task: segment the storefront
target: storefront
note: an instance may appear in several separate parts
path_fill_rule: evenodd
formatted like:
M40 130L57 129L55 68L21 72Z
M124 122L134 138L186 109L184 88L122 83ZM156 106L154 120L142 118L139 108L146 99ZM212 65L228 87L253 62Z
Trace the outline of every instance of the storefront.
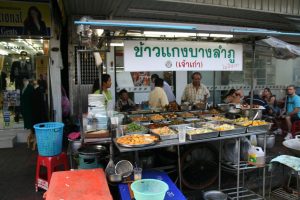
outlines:
M19 141L24 142L27 136L22 129L30 129L33 119L32 114L35 110L34 106L39 107L45 115L45 118L49 118L49 55L51 28L51 17L50 4L46 2L3 1L1 1L0 10L0 58L1 80L1 102L0 129L7 129L17 133ZM38 101L38 106L32 104L38 100L33 93L37 87L41 96Z

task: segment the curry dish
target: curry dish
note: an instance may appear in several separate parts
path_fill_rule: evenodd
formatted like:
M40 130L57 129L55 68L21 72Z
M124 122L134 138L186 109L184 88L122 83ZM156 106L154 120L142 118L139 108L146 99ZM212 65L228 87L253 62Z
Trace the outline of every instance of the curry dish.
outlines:
M121 137L117 139L117 143L125 145L138 145L149 144L153 143L153 142L158 140L159 139L155 136L149 135L135 134L131 134L133 135L128 135Z

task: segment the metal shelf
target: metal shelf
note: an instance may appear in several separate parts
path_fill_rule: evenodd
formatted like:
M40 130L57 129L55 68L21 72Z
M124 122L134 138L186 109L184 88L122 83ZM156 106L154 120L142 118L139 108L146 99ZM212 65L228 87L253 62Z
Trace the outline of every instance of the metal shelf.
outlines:
M264 166L259 167L248 164L248 162L246 161L240 161L240 165L239 169L242 170L246 170L253 169L262 168L266 166L267 164ZM238 164L237 164L230 162L222 161L222 167L228 169L237 170L238 168Z
M239 195L237 198L237 188L231 188L222 190L222 192L226 193L228 195L228 199L233 200L239 199L240 200L264 200L264 198L263 197L248 189L241 187L239 187Z
M279 188L273 191L272 192L271 194L272 198L270 199L275 199L273 198L280 200L286 199L287 200L297 200L298 198L297 194L293 194L286 192L283 188Z

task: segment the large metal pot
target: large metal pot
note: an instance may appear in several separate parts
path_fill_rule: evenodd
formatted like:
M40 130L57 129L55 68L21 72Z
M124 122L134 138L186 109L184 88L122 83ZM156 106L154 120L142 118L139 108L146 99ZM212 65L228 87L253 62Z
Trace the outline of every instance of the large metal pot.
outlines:
M285 140L283 143L283 145L289 149L295 156L300 157L300 135L296 135L296 138L295 139Z
M274 147L275 143L275 135L268 135L270 134L266 135L266 149L267 148L269 149ZM264 145L264 138L265 136L263 135L257 135L257 142L258 146L262 147L263 149Z
M262 117L262 110L257 109L253 109L252 111L252 115L250 112L250 109L244 109L243 108L242 113L245 117L247 117L251 119L258 113L257 117L254 119L261 119Z
M224 193L220 191L216 190L212 190L212 191L205 192L203 196L204 199L207 200L227 200L227 195Z

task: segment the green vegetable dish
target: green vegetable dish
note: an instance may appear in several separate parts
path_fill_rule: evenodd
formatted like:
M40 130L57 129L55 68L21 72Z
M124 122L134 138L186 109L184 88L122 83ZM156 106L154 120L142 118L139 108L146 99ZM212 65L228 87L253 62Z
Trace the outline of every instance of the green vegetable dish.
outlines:
M128 124L126 128L126 132L136 132L147 131L147 129L143 126L139 125L135 123L132 123Z

